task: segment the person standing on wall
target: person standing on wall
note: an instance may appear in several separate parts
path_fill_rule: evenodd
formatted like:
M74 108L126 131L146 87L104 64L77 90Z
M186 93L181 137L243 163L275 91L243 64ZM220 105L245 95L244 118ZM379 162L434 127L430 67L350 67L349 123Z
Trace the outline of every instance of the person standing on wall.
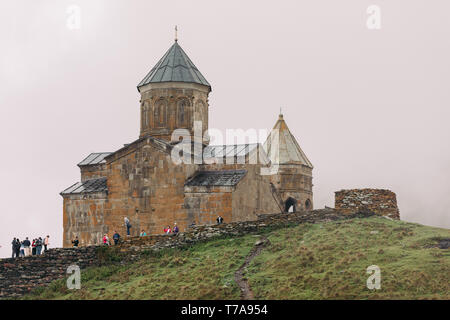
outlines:
M45 252L48 251L49 241L49 236L48 234L44 240L44 250Z
M31 247L30 249L31 244L27 236L26 239L24 241L24 246L25 256L27 256L31 255Z
M20 251L20 257L25 257L25 254L24 241L21 242Z
M172 231L174 235L177 235L179 231L179 229L175 221L174 226L174 227Z
M104 234L103 240L103 244L107 246L111 245L110 244L110 241L108 236L106 235L108 234Z
M20 253L21 243L19 239L17 237L16 242L15 248L16 252L16 257L20 257Z
M33 239L31 247L32 247L32 255L36 255L36 245L37 239Z
M12 247L12 256L13 260L15 258L16 250L16 239L15 237L11 243Z
M127 231L127 236L130 236L130 228L132 227L130 222L128 218L126 217L124 217L124 221Z
M217 221L217 225L218 223L219 225L223 223L223 218L219 215L216 220Z
M116 230L113 236L114 244L117 245L118 245L120 239L120 235Z
M41 237L40 236L37 240L36 245L36 254L39 255L40 255L42 250L42 246L43 242Z
M72 240L73 247L78 247L79 243L79 240L77 235L74 240Z

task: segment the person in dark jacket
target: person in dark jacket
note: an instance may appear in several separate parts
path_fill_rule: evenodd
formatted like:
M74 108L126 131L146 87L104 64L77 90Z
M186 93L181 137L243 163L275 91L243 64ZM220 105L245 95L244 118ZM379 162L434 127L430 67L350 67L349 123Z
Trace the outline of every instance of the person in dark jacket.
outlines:
M74 240L72 240L73 247L78 247L79 243L79 240L77 235Z
M172 231L174 235L177 235L179 233L179 229L176 223L175 222L174 227Z
M15 258L16 254L16 238L13 238L13 241L11 242L12 248L12 258Z
M20 257L20 251L21 243L19 239L17 237L15 245L15 253L16 257Z
M36 245L36 254L39 255L41 254L43 242L41 237L40 236L37 240Z
M27 256L31 255L31 248L30 250L31 243L28 238L27 236L23 243L24 244L25 256Z
M222 224L223 222L223 218L219 215L216 220L217 222L217 224Z
M31 247L32 247L32 255L36 255L36 239L33 239Z
M120 234L116 231L115 230L113 237L114 245L118 245L120 238Z

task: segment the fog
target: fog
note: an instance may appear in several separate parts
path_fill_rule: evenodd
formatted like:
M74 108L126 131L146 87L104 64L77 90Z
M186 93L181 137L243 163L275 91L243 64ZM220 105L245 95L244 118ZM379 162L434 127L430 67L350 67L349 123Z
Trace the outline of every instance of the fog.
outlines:
M402 220L449 228L450 186L450 108L450 41L449 1L406 0L389 1L342 0L224 1L72 0L15 1L0 2L0 195L0 257L11 256L11 239L50 235L50 247L62 246L62 198L58 193L79 180L78 163L91 152L114 151L137 138L139 133L139 94L135 87L174 42L174 26L178 25L179 43L212 86L210 97L209 126L221 130L242 128L269 129L275 124L281 106L288 126L314 166L314 207L334 206L334 190L369 187L390 189L396 193ZM369 29L367 8L374 4L380 7L380 29ZM73 5L80 9L80 20L74 19Z

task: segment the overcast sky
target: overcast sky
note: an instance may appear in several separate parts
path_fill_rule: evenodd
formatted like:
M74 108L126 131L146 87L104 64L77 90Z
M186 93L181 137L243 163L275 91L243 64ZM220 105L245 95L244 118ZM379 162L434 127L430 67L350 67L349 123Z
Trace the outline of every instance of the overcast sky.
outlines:
M402 220L450 228L450 186L450 110L450 25L448 0L340 0L221 1L75 0L5 1L0 2L0 178L0 256L11 255L11 239L50 235L52 247L62 245L62 198L58 193L80 179L77 164L91 152L113 151L136 139L139 133L139 96L136 86L173 43L174 26L178 24L180 44L212 86L210 97L210 126L218 129L241 128L270 129L276 121L281 106L287 124L314 166L314 207L334 206L334 191L346 188L386 188L396 192ZM381 29L368 29L369 5L378 5L381 11ZM79 30L72 10L66 11L73 4L81 9Z

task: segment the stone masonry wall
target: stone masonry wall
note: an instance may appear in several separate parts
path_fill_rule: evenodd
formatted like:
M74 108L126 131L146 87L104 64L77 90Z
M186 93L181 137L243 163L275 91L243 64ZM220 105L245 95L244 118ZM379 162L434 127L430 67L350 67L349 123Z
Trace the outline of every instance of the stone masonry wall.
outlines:
M267 227L282 227L287 225L305 223L314 223L368 216L374 214L369 212L365 214L359 213L344 215L333 209L320 209L322 210L305 211L287 214L272 214L258 215L258 220L229 223L218 225L201 225L190 228L186 231L175 236L167 235L154 235L142 237L134 237L126 238L117 248L123 255L122 263L135 260L142 254L149 250L159 250L165 248L173 248L188 245L222 236L239 236L258 232ZM89 246L85 247L57 249L51 249L42 255L13 259L0 259L0 298L7 298L18 297L29 292L36 287L48 285L52 281L65 277L67 268L70 264L77 264L82 269L91 266L97 266L101 264L98 254L98 246Z
M82 268L97 265L98 261L96 254L96 247L90 245L90 247L58 249L51 249L42 255L13 259L9 258L0 260L0 298L10 298L20 296L29 292L34 288L47 285L54 280L64 277L67 269L69 265L75 264Z
M348 214L367 209L373 211L374 213L394 219L400 219L399 209L397 208L396 194L390 190L378 189L352 189L348 190L342 190L335 192L335 209L344 214Z

